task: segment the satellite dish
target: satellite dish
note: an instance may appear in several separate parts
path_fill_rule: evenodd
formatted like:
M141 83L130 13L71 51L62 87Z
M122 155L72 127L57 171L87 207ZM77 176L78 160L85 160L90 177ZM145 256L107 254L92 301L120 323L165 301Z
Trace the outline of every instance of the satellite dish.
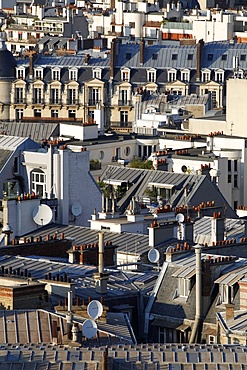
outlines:
M184 164L181 168L182 172L186 173L187 169L187 168Z
M182 213L178 213L176 216L176 221L179 221L177 222L182 223L184 220L184 215Z
M78 202L74 202L71 208L71 210L72 214L76 217L80 215L82 212L82 207L80 203Z
M102 315L103 311L103 307L101 303L99 301L95 300L92 300L87 307L87 312L89 316L93 319L97 319L98 318Z
M93 320L89 319L88 319L86 320L85 320L82 326L82 332L85 337L89 339L95 336L97 332L97 325Z
M160 254L158 250L154 248L151 248L153 249L149 250L148 254L148 258L151 263L157 263L159 261L160 255Z
M37 206L34 208L32 216L33 216L33 221L38 225L39 225L43 226L48 224L51 222L53 215L51 208L47 205L44 204Z

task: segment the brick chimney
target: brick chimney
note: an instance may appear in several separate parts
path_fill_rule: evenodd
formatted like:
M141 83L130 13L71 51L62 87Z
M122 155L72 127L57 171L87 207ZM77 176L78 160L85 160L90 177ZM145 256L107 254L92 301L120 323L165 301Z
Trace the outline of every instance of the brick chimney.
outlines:
M140 65L143 65L144 64L144 60L145 46L145 42L143 38L140 40Z
M211 242L222 241L224 240L224 234L225 220L222 216L221 218L221 212L215 213L217 212L215 212L211 221Z
M115 61L116 45L116 39L113 39L111 43L110 56L110 78L113 79L114 77L114 69Z
M196 63L196 81L200 81L201 77L201 66L202 54L204 43L204 42L201 38L197 44L197 48Z

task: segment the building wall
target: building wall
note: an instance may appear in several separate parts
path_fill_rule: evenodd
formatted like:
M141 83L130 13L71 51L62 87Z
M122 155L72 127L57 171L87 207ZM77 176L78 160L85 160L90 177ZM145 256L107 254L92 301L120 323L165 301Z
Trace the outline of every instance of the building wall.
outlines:
M229 79L227 82L226 111L226 132L224 129L225 134L243 137L247 137L247 130L243 122L245 116L246 118L247 110L247 94L246 96L247 80L245 79Z

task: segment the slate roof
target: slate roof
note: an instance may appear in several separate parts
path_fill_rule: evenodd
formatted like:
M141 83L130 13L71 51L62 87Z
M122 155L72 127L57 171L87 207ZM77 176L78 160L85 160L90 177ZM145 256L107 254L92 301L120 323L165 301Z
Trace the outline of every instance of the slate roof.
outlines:
M48 139L53 135L58 135L58 124L51 123L29 122L31 123L19 122L10 122L6 123L4 122L0 122L0 134L4 132L7 136L15 136L19 138L19 140L23 140L23 138L30 138L35 141L41 142L44 138ZM2 141L5 137L0 137Z
M64 233L65 237L72 240L74 245L81 245L91 243L98 241L98 231L86 227L69 225L70 226L51 224L41 229L35 230L27 235L25 236L41 236L45 237L48 233L52 235L56 232L58 233ZM105 241L112 241L112 244L116 246L119 251L137 254L141 254L146 252L149 250L149 246L148 235L128 233L125 232L121 233L116 233L104 231L104 235Z
M60 328L61 340L67 333L67 320L65 314L51 312L39 309L37 310L12 310L0 311L0 341L1 345L0 354L1 357L2 345L9 343L52 343L53 341L51 322L55 321ZM98 345L119 343L128 344L135 343L135 339L132 335L129 324L124 314L120 313L107 313L106 322L100 321L98 323ZM74 322L78 323L80 331L82 325L86 318L76 315L74 317ZM95 339L90 340L84 340L84 344L82 341L82 346L97 345Z
M139 185L135 190L134 195L131 186L126 196L129 195L130 200L132 196L136 196L141 200L144 196L146 198L145 191L150 183L160 184L161 188L165 184L168 186L173 186L175 191L169 200L169 203L174 207L184 206L185 202L191 206L197 206L203 202L214 200L215 202L215 206L222 206L228 203L218 189L210 181L205 175L194 175L174 173L162 171L155 171L108 165L101 176L101 180L106 181L116 181L129 182L130 184L134 184L139 180ZM229 217L236 217L236 215L229 205L226 208L226 215ZM184 197L184 192L185 186L187 190L186 201ZM119 204L121 206L121 200Z
M51 261L47 258L12 256L2 256L0 259L0 266L4 266L5 268L12 267L13 270L20 269L20 271L28 270L32 277L42 281L51 272L51 277L59 275L67 274L68 279L71 279L76 285L76 296L86 300L90 296L100 300L100 294L95 291L95 282L93 277L93 273L97 272L98 268L94 266L83 265L59 262ZM152 290L159 273L155 271L150 271L146 276L146 273L138 272L125 271L114 269L105 269L110 273L108 283L108 289L106 298L114 298L129 295L135 295L141 291L144 293L149 294Z
M108 346L108 355L112 369L117 370L124 369L129 370L133 369L140 370L200 370L204 369L217 370L241 370L245 369L247 358L247 351L245 346L237 345L223 345L191 344L147 344L131 345L117 344ZM105 350L105 346L98 347L78 348L69 347L62 345L56 345L41 343L37 344L33 343L26 344L17 344L3 345L0 352L1 358L1 365L3 365L5 370L17 369L27 370L46 369L57 370L61 369L66 370L78 370L85 369L98 370L102 365L102 358Z
M3 168L11 156L13 152L13 151L10 150L0 149L0 172L1 172Z

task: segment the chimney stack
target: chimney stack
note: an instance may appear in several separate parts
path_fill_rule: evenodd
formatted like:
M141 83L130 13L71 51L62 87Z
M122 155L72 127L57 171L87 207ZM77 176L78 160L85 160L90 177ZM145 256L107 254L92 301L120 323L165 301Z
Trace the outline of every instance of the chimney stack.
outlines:
M143 65L144 63L144 58L145 42L143 38L140 40L140 65Z
M116 39L113 39L111 43L110 58L110 79L113 79L114 77L114 69L115 61L116 45Z
M196 81L200 81L201 77L201 66L202 54L204 43L204 42L201 38L197 44L197 48L196 63Z
M223 217L221 217L221 212L215 213L217 212L215 212L211 221L211 243L213 242L220 241L224 240L224 231L225 221Z
M104 272L104 234L103 232L99 232L99 246L98 265L98 273L96 273L94 274L94 278L96 286L96 292L100 293L101 294L107 293L107 282L109 274Z

